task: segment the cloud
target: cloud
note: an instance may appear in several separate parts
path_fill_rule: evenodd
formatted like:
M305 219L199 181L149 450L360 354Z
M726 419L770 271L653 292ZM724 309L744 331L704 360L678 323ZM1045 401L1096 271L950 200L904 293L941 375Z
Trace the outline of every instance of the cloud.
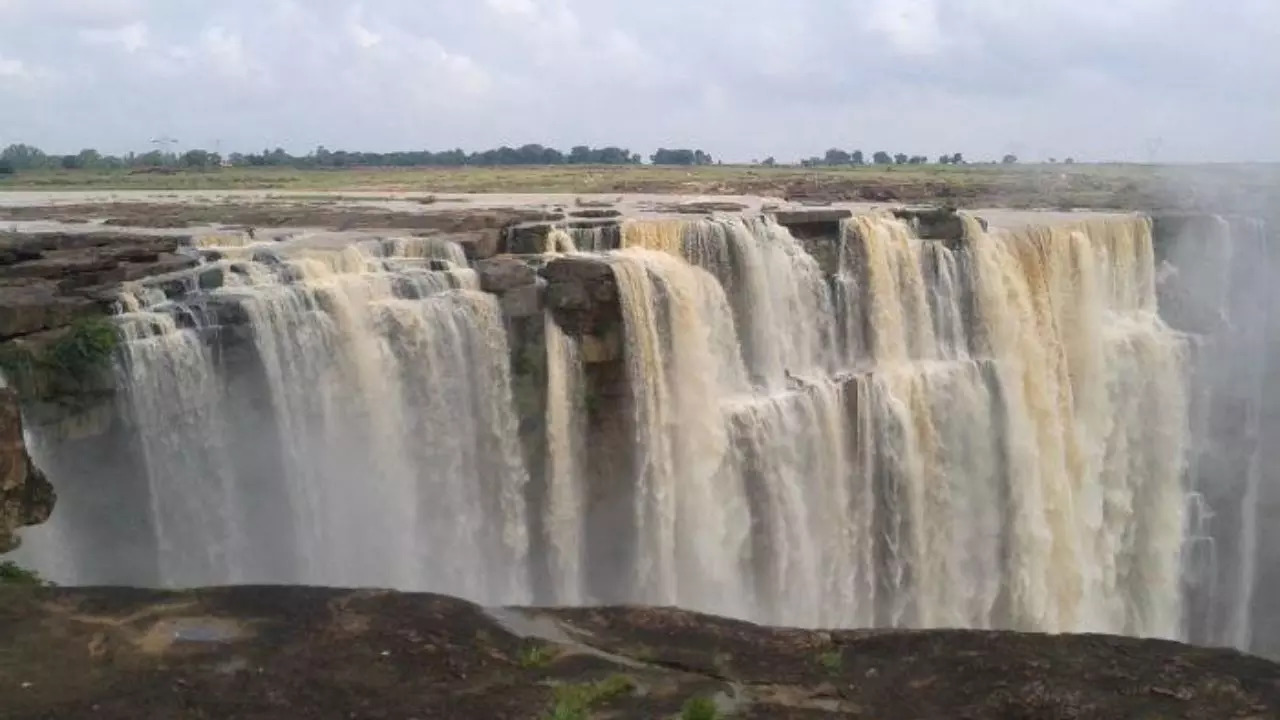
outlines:
M698 145L726 159L799 158L833 146L927 154L961 151L971 158L997 157L1017 146L1027 156L1146 160L1149 141L1160 137L1160 159L1181 160L1280 158L1280 140L1273 123L1280 108L1280 6L1272 0L940 0L532 0L360 0L223 0L218 3L147 0L0 0L0 76L11 83L38 70L59 82L26 82L42 99L5 110L5 134L59 151L96 143L109 150L139 149L138 138L156 132L156 102L163 97L165 131L194 144L208 137L245 151L277 144L300 150L321 143L331 147L486 147L504 143L620 143L645 152L659 145Z
M147 0L0 0L0 19L11 21L38 20L52 20L77 25L91 25L115 22L136 17L145 11Z
M113 28L94 28L82 29L79 34L83 41L92 45L100 45L115 46L128 53L135 53L147 46L149 33L147 25L139 20Z
M939 13L936 0L875 0L867 17L867 30L883 37L896 52L909 55L931 55L940 51L945 41L945 35L939 24Z
M6 58L0 55L0 78L17 79L25 79L29 77L30 72L24 63L19 60Z

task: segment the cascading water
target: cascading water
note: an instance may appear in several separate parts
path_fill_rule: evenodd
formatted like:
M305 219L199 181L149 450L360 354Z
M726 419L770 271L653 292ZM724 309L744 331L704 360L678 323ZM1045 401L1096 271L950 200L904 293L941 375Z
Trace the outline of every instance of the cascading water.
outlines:
M602 263L616 289L618 354L539 311L543 385L535 418L513 390L512 331L458 246L436 240L367 241L339 249L232 247L218 264L228 281L196 302L175 303L154 290L130 296L119 321L125 341L120 368L126 408L141 447L160 583L285 582L388 586L453 593L481 601L586 604L608 600L677 605L777 624L812 626L970 627L1184 636L1180 560L1186 529L1183 476L1188 447L1186 341L1157 317L1151 226L1145 219L1120 217L1035 229L986 231L972 218L959 241L922 240L903 220L877 212L845 219L834 238L802 241L770 217L627 221L619 227L557 228L546 235L547 258ZM613 525L591 521L591 514L618 501L627 504Z
M580 347L574 339L565 334L548 312L544 321L548 366L546 425L548 464L546 473L548 502L545 522L548 529L551 583L555 590L555 602L577 606L585 600L584 536L586 449L585 379Z
M267 582L389 586L435 590L516 602L528 599L525 487L528 477L521 460L511 399L506 336L497 299L478 291L475 272L453 265L466 260L457 246L417 238L352 245L340 251L301 251L286 260L261 249L254 253L231 251L219 267L229 277L225 286L209 294L209 307L173 303L153 287L123 297L121 382L149 484L150 522L155 532L159 583L167 585ZM239 358L220 357L209 338L230 320L241 318ZM229 406L247 398L256 404L252 413L240 414ZM236 384L245 376L258 376L256 386Z

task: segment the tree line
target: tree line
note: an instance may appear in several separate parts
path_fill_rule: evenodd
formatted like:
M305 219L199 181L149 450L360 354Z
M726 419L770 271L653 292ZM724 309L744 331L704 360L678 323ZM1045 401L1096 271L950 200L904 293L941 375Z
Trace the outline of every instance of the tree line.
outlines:
M148 152L112 156L90 148L68 155L48 154L28 144L11 144L0 151L0 174L39 169L83 169L114 170L160 168L208 169L223 166L313 168L513 166L526 165L638 165L644 161L640 154L618 146L596 147L581 145L567 151L536 144L468 152L461 149L438 151L399 151L386 153L334 150L321 146L303 155L294 155L281 148L265 149L258 153L231 153L226 156L203 149L192 149L180 153L156 149ZM862 150L847 151L833 147L823 155L802 159L799 164L804 167L920 165L932 163L928 156L876 151L868 159ZM710 154L700 149L660 148L647 157L651 165L695 166L718 164ZM943 165L967 165L963 153L940 155L934 162ZM1018 163L1016 155L1008 154L1000 160L1005 165ZM771 167L779 164L771 156L758 164ZM1068 157L1063 163L1074 163Z
M331 150L321 146L304 155L293 155L281 148L265 149L259 153L231 153L226 156L203 149L193 149L180 153L155 150L139 154L109 155L90 148L68 155L48 154L36 147L24 144L12 144L0 151L0 174L39 169L89 169L110 170L148 168L210 168L223 166L250 167L338 168L357 167L439 167L537 165L636 165L642 162L642 156L626 148L611 146L604 147L574 146L567 152L537 144L527 144L516 148L505 146L488 150L468 152L458 149L439 151L401 151L385 153ZM660 148L649 156L649 162L655 165L714 165L712 156L700 149L680 149Z
M802 160L801 164L806 167L835 166L892 165L913 165L930 164L930 159L926 156L901 153L891 154L885 151L873 152L869 163L861 150L846 151L836 148L831 148L821 157L815 156ZM951 154L943 154L936 159L936 163L942 165L962 165L967 163L962 152ZM1000 161L1001 164L1010 165L1020 162L1015 154L1005 154ZM1061 162L1072 165L1075 161L1069 157ZM773 158L767 158L763 164L774 165ZM1057 163L1057 158L1050 158L1049 163Z
M870 164L875 165L913 165L928 164L931 160L926 156L901 153L891 154L885 150L872 153L869 163L862 150L845 151L841 149L831 148L821 157L814 156L801 161L805 167L854 165L859 166ZM962 153L940 155L935 162L944 165L960 165L966 162ZM1005 163L1016 162L1016 158L1008 155Z

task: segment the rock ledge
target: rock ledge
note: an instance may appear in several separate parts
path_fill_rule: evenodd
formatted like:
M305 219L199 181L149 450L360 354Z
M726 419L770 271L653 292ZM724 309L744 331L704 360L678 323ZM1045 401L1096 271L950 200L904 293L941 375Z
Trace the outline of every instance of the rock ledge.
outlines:
M97 718L533 718L562 717L673 718L692 700L715 702L724 718L1102 718L1274 718L1280 711L1280 667L1259 658L1167 642L1102 636L1051 636L968 631L808 631L773 629L675 610L634 608L491 610L444 596L289 587L241 587L174 594L130 589L0 588L0 689L6 718L92 717Z

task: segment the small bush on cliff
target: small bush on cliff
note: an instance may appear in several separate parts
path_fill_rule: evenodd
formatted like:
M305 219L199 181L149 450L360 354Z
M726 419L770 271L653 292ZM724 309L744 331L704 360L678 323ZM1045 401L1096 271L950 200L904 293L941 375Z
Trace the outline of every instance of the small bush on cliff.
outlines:
M87 393L104 370L109 367L119 342L115 327L106 318L84 318L73 323L63 335L42 348L35 349L13 343L0 346L0 370L19 393L24 401L50 402L68 405Z
M36 572L29 570L23 568L10 561L0 562L0 585L44 585L45 583Z

